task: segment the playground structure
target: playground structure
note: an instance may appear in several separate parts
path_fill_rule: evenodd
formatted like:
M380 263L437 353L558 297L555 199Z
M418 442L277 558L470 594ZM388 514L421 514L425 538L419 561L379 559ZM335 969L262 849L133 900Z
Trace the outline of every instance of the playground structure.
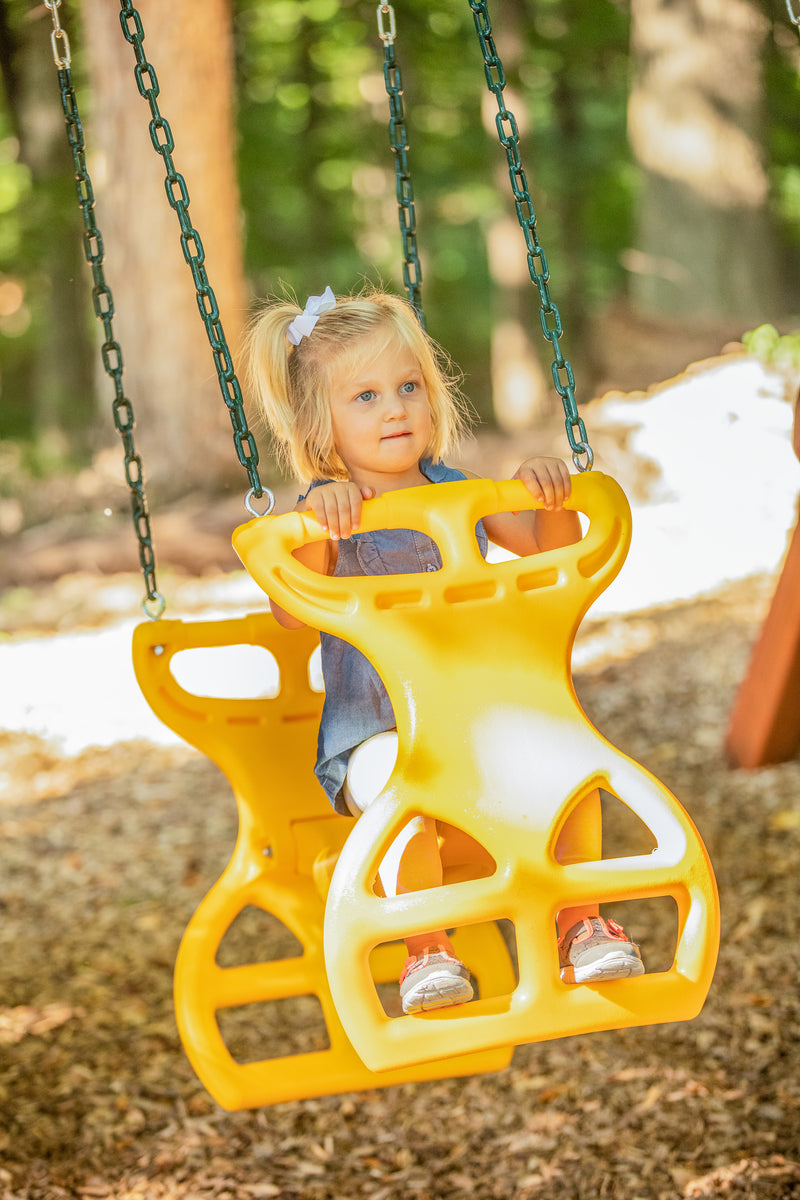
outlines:
M800 517L792 534L786 556L769 611L732 710L726 742L727 753L737 766L751 768L789 760L796 754L800 743ZM800 460L800 394L795 402L793 437L794 452Z

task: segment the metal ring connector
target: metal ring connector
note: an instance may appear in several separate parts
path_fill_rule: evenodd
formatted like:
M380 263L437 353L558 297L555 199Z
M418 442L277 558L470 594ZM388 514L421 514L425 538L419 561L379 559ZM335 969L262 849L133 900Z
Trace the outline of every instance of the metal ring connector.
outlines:
M269 502L268 506L264 512L260 512L255 508L251 502L255 489L251 487L245 497L244 503L247 510L255 517L261 517L269 515L273 510L275 503L275 498L273 492L268 488L262 489L262 495L265 494L269 497Z
M151 596L146 597L142 604L142 608L148 618L153 621L159 620L163 614L166 608L166 602L163 596L157 591Z
M592 470L594 459L594 455L592 449L588 443L584 443L582 447L573 452L572 456L574 465L579 472L585 472ZM584 454L586 457L586 462L581 461Z

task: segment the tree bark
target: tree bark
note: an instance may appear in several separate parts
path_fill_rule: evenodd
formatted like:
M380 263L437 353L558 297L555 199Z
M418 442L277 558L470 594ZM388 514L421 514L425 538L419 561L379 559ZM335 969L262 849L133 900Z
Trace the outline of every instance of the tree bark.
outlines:
M491 376L494 413L498 426L504 431L515 432L532 426L546 404L548 388L531 331L541 334L538 312L539 299L528 272L526 243L514 213L508 170L503 150L498 144L497 151L501 164L495 171L497 186L506 200L505 211L489 224L487 230L487 258L493 285L491 351ZM494 34L498 52L502 59L507 80L512 79L523 57L521 26L524 16L518 4L507 4ZM513 113L523 139L527 124L520 94L510 82L503 93L506 106ZM486 92L482 108L484 125L490 137L497 139L496 119L498 108L494 95ZM527 173L523 149L521 156ZM536 197L531 198L536 211Z
M149 133L150 110L134 79L135 57L120 28L119 5L107 0L83 0L83 22L94 105L89 132L94 150L91 166L97 200L97 218L106 249L106 274L115 299L115 333L122 348L126 391L137 413L137 439L151 496L176 495L198 487L214 489L234 477L248 483L236 457L229 418L218 384L212 353L198 309L194 281L181 249L179 222L165 195L163 160L154 150ZM205 263L235 364L247 307L242 258L240 208L235 166L232 29L229 0L205 0L201 6L189 0L137 0L145 32L144 51L159 81L158 107L173 133L175 169L185 178L190 197L189 216L203 243Z
M639 207L637 244L628 255L633 306L651 315L713 319L765 320L778 309L776 249L767 208L768 182L763 160L762 49L768 22L750 0L633 0L631 41L635 75L629 102L629 137L644 177Z
M45 459L53 463L66 456L84 457L90 448L96 405L93 383L93 349L85 313L90 300L85 263L81 247L82 222L70 176L72 164L59 97L58 82L50 43L51 21L44 6L19 28L20 44L5 46L9 58L3 73L9 86L9 104L17 125L21 159L30 169L34 192L25 213L25 235L30 258L36 263L38 278L31 301L42 334L35 351L12 380L11 395L4 397L6 406L20 409L19 428L27 425Z

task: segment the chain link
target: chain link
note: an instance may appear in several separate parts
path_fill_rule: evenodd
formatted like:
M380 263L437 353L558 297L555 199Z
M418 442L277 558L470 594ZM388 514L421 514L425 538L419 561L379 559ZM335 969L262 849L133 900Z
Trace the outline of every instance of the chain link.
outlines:
M53 42L62 104L68 140L73 158L77 196L84 223L83 250L92 274L92 296L95 315L103 327L104 339L101 349L103 366L114 386L112 409L115 426L123 443L125 477L130 491L132 516L146 592L143 606L148 616L155 620L164 613L165 603L157 588L154 550L141 461L134 443L134 412L132 403L124 393L122 352L113 330L114 303L111 290L105 279L103 239L94 216L95 200L92 183L86 164L84 136L69 66L69 45L67 37L58 20L57 9L62 0L44 0L53 17ZM56 45L60 42L64 51L56 56Z
M58 10L62 0L44 0L45 7L51 14L53 30L50 36L52 52L55 64L58 69L69 69L71 65L71 53L68 35L61 25Z
M505 151L517 217L525 239L529 272L538 293L540 302L540 319L543 335L551 343L554 359L551 369L554 384L564 406L566 431L576 468L582 471L591 470L594 455L588 442L586 430L577 408L572 367L562 354L560 343L562 328L560 314L550 295L549 286L549 270L544 252L539 242L536 226L536 218L519 152L519 130L514 116L506 106L503 94L506 82L503 66L494 42L491 23L485 0L469 0L484 60L484 69L487 86L496 98L498 111L495 121L499 140Z
M403 249L403 280L409 300L414 309L423 328L425 323L421 294L422 272L418 254L416 219L413 191L408 162L408 145L403 103L403 89L401 71L394 54L396 31L395 13L391 3L380 3L377 10L378 34L384 45L384 81L390 109L389 134L395 164L398 217ZM385 23L388 16L388 29Z
M796 0L786 0L786 6L790 22L794 25L799 37L800 35L800 6Z
M148 102L151 112L150 135L154 150L162 157L166 173L165 184L168 201L175 212L181 229L180 244L195 284L198 306L212 352L223 399L228 409L234 433L234 444L238 459L247 472L250 485L248 496L260 497L266 492L271 497L269 490L262 487L257 468L259 459L256 443L247 423L240 384L236 374L220 317L217 301L206 271L204 249L199 234L192 224L188 211L190 199L185 179L176 169L173 161L174 141L169 122L162 116L158 105L159 85L155 70L147 60L143 45L145 35L139 13L130 0L120 0L120 22L124 36L134 49L136 60L134 73L140 94Z

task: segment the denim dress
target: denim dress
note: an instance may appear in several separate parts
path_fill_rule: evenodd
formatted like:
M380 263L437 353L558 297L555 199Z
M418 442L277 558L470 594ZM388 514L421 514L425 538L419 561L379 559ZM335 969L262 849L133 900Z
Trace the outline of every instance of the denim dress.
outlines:
M336 811L348 816L342 790L351 752L370 736L396 728L395 716L386 690L376 670L361 652L344 640L322 632L320 636L322 670L326 693L319 732L315 774ZM339 541L335 576L388 575L440 570L442 563L438 549L432 539L418 531L406 529L388 529L361 533ZM424 459L419 463L422 472L431 483L464 480L463 473L440 462ZM488 539L481 521L475 529L481 554L487 554ZM314 482L313 487L328 481Z

